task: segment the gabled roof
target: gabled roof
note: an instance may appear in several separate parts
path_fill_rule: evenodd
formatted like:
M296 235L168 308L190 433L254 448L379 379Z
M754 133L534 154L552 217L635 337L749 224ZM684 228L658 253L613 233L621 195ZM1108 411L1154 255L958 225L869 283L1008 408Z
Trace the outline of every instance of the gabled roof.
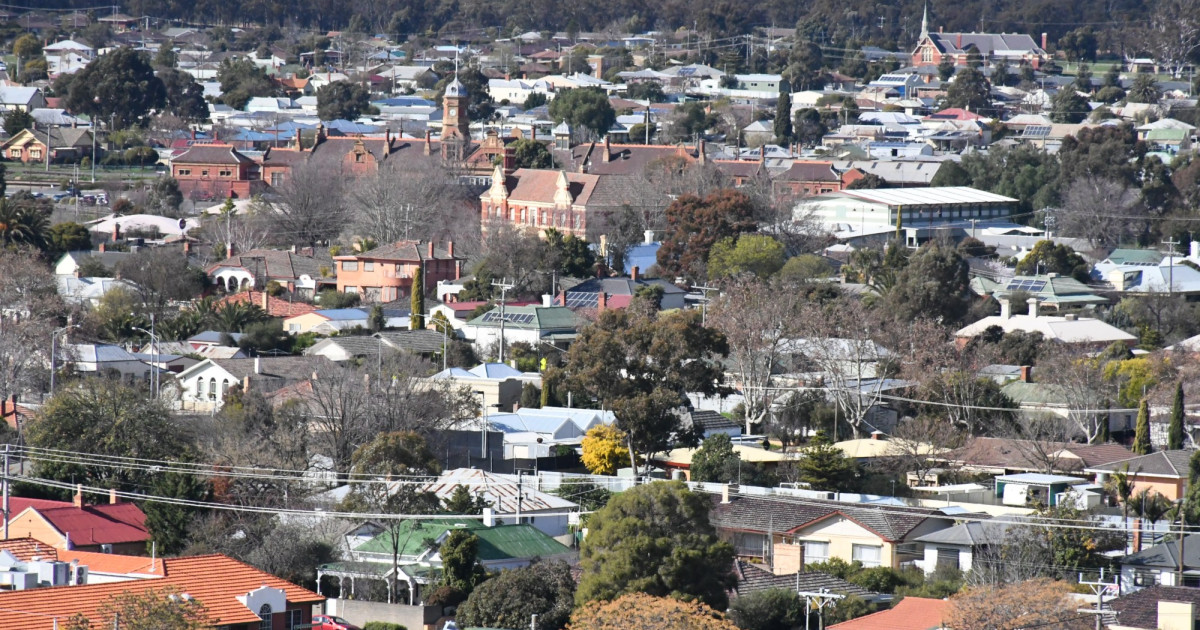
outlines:
M943 627L943 618L948 611L950 604L948 600L917 597L906 597L892 608L844 622L828 626L829 630L937 630Z
M422 491L432 492L441 500L449 499L458 486L463 486L476 496L480 496L491 505L496 514L515 514L518 509L518 490L522 491L520 510L527 511L570 510L578 508L578 503L541 491L527 483L521 487L516 476L491 473L483 470L461 468L444 472L438 479L421 487Z
M1190 603L1195 605L1193 623L1180 626L1185 627L1194 626L1195 619L1200 619L1200 589L1189 587L1154 586L1130 593L1112 601L1110 605L1119 616L1120 627L1154 630L1160 628L1158 612L1158 602L1173 602Z
M735 590L738 597L753 593L773 589L806 592L818 592L824 589L837 594L857 596L866 599L878 598L879 594L826 573L811 571L790 574L778 575L737 558L734 564L734 573L737 579Z
M1167 477L1185 479L1189 478L1189 460L1193 452L1188 450L1168 450L1154 452L1149 454L1088 467L1088 471L1103 472L1112 472L1127 471L1131 475L1143 475Z
M320 279L322 266L331 272L333 268L333 260L326 249L316 249L306 253L267 249L256 249L234 256L209 266L205 271L211 274L223 267L229 267L245 269L255 273L265 273L268 278L295 280L304 275L314 279Z
M831 162L815 161L794 161L788 169L776 175L774 179L785 181L807 182L812 181L840 182L840 175L835 171Z
M30 537L19 537L0 541L0 550L7 551L20 561L27 562L34 558L53 559L57 557L58 550L47 544Z
M391 540L394 534L402 540L400 556L417 557L428 549L427 540L436 540L448 532L458 529L466 530L479 537L478 558L482 561L492 561L531 558L546 558L571 552L568 548L531 525L501 525L488 528L476 519L450 520L405 521L395 529L384 532L358 546L355 551L363 553L386 554L390 559L392 552Z
M406 240L380 246L363 253L356 253L337 256L335 260L370 260L375 261L418 262L424 260L441 260L454 258L447 248L434 245L433 257L429 257L429 244L423 241Z
M206 555L183 558L163 558L165 576L136 582L121 582L0 592L0 627L27 630L50 630L78 613L87 617L95 627L110 627L113 620L102 615L101 609L113 598L129 591L141 592L148 591L163 592L169 589L181 593L187 593L205 606L208 619L212 626L233 626L260 622L257 611L251 611L236 598L264 586L283 590L290 604L313 604L325 601L324 597L223 555Z
M196 144L180 155L173 158L171 162L179 164L222 165L238 165L251 163L254 161L239 152L231 145L220 144Z
M288 318L312 312L318 309L314 305L302 302L294 302L273 296L267 295L267 306L266 311L269 316L280 318ZM217 304L242 303L249 303L262 307L263 291L240 291L219 299Z
M1072 443L1038 443L1037 447L1022 448L1025 441L1005 438L983 437L974 437L963 447L939 456L939 459L969 466L1015 470L1042 470L1045 465L1034 456L1033 452L1052 453L1051 449L1057 449L1058 470L1080 470L1127 459L1133 454L1121 444L1092 445Z
M1047 53L1037 45L1032 37L1026 34L948 33L931 32L927 35L940 52L959 53L966 51L973 44L985 58L998 54L1017 53L1043 55Z
M135 542L144 542L151 537L145 525L145 514L134 504L128 503L77 506L73 505L37 508L32 506L28 508L34 510L39 514L74 545L89 546Z
M908 507L898 508L877 505L865 506L829 501L807 500L802 503L792 503L785 499L771 500L742 496L735 497L728 503L720 503L720 497L714 496L710 519L716 528L756 532L791 532L837 515L847 518L872 531L887 541L900 541L919 525L930 518L950 519L937 510Z
M504 314L505 326L509 328L533 330L573 330L579 325L580 321L570 309L564 307L516 306L510 306L504 307ZM489 327L499 327L501 320L501 308L497 307L469 321L466 325Z
M446 340L441 332L429 329L413 330L391 331L378 333L385 345L398 350L422 354L440 353Z
M1175 539L1167 542L1153 546L1122 558L1120 563L1124 566L1166 568L1166 569L1177 570L1179 563L1178 543ZM1200 568L1200 534L1187 535L1184 543L1185 569L1193 569Z

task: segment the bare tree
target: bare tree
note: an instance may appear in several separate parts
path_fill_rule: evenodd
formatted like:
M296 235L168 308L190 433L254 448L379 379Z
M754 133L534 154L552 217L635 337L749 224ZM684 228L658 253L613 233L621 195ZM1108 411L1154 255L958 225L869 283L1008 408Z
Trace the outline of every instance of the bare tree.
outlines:
M453 227L461 224L461 220L475 216L478 209L478 197L472 198L470 189L460 185L454 173L440 165L424 161L418 161L402 169L391 162L386 162L377 173L359 179L349 195L349 206L353 214L353 229L382 243L390 243L402 240L429 240L453 237Z
M38 387L44 382L50 362L51 335L66 310L57 292L54 278L46 267L36 261L37 253L32 250L21 248L0 249L0 397L6 398Z
M345 176L340 170L324 168L320 164L306 163L295 167L283 184L275 188L277 196L274 212L268 214L272 240L279 243L309 246L328 241L338 236L347 222L348 214L343 188L346 181Z
M924 415L903 421L893 430L889 443L887 453L897 472L904 474L915 473L919 485L924 485L933 469L945 465L938 455L963 447L965 443L966 434L954 425L939 417Z
M225 244L227 254L231 244L235 252L247 252L263 246L271 239L273 222L271 216L276 211L275 206L262 199L256 197L243 213L238 213L235 208L230 207L215 215L204 215L198 234L193 230L192 235L211 242Z
M1036 467L1037 471L1048 474L1063 471L1068 467L1078 466L1078 459L1066 459L1064 449L1079 436L1079 428L1069 419L1052 412L1025 414L1012 429L996 432L1002 437L1009 438L1009 442L1025 461L1027 465Z
M1104 411L1106 402L1115 398L1115 392L1111 384L1105 379L1103 358L1088 355L1084 350L1070 348L1063 344L1055 344L1049 348L1045 357L1040 359L1036 378L1050 386L1067 409L1067 417L1078 430L1078 434L1090 443L1094 443L1103 431L1102 423L1109 422L1108 412Z
M775 397L769 389L786 341L794 336L800 305L793 295L777 282L759 280L752 276L733 279L708 309L708 324L725 334L730 350L729 358L744 396L747 433L752 432L749 425L762 423L769 412Z
M1093 176L1084 176L1073 181L1067 189L1062 207L1056 216L1057 224L1063 235L1087 239L1092 246L1111 246L1130 239L1144 231L1145 220L1132 218L1144 216L1144 209L1137 190L1114 180Z
M1173 77L1178 78L1182 76L1183 69L1188 65L1192 56L1200 47L1200 4L1194 0L1160 0L1155 5L1146 38L1158 61L1169 68Z

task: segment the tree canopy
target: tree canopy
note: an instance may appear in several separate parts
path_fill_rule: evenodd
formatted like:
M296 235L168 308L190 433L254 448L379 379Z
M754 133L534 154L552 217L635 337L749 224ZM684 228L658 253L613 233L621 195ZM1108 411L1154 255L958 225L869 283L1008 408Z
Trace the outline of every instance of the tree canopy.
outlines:
M78 72L66 97L66 107L74 112L85 113L100 120L109 121L118 129L146 123L146 117L151 110L164 107L167 103L167 91L162 80L156 76L148 55L128 47L122 47L99 57Z
M343 119L352 121L356 120L371 107L370 102L370 94L361 84L347 81L335 81L320 87L317 91L317 109L318 117L322 120L330 120Z
M588 129L598 137L607 133L616 120L616 114L610 103L606 94L602 90L587 88L561 90L550 104L549 113L555 122L566 122L576 130Z
M561 562L538 562L525 567L505 571L479 585L456 611L456 619L463 627L528 628L533 615L537 615L535 630L560 630L569 619L574 605L575 583L571 575L569 566Z

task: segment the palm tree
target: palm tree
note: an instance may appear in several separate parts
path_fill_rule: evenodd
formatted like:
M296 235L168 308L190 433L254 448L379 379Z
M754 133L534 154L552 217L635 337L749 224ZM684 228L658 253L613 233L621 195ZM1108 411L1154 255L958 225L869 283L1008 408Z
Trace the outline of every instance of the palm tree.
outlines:
M44 244L47 231L49 227L49 220L40 210L23 205L15 204L5 200L0 200L0 242L7 244L25 244L40 247Z
M1117 498L1121 505L1123 517L1124 528L1128 531L1128 524L1130 505L1130 500L1133 494L1134 488L1133 482L1129 474L1128 463L1122 469L1111 474L1105 483L1105 490Z
M1145 521L1149 521L1152 531L1157 522L1163 519L1172 508L1172 502L1156 491L1146 488L1136 494L1132 499L1132 507L1136 514ZM1143 533L1145 528L1143 524Z
M214 309L210 318L210 323L220 332L241 332L249 324L265 320L269 318L267 314L259 306L245 302L228 302Z

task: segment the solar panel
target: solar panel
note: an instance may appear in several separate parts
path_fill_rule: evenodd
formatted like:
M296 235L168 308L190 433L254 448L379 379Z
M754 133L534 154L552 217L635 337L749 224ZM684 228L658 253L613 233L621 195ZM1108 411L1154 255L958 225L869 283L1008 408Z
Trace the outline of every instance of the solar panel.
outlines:
M505 313L503 317L503 321L510 323L526 324L533 323L534 315L526 313ZM491 311L483 315L483 322L497 323L502 320L500 311Z
M1040 125L1031 125L1024 128L1022 135L1025 137L1044 137L1049 135L1052 129L1050 126Z
M1006 290L1011 291L1015 291L1040 292L1045 289L1047 282L1043 280L1021 279L1014 279L1007 285Z
M595 307L598 303L598 293L592 292L568 292L565 306L569 308L584 308Z
M681 68L678 73L678 76L690 76L694 74L696 69L688 67L690 68Z

